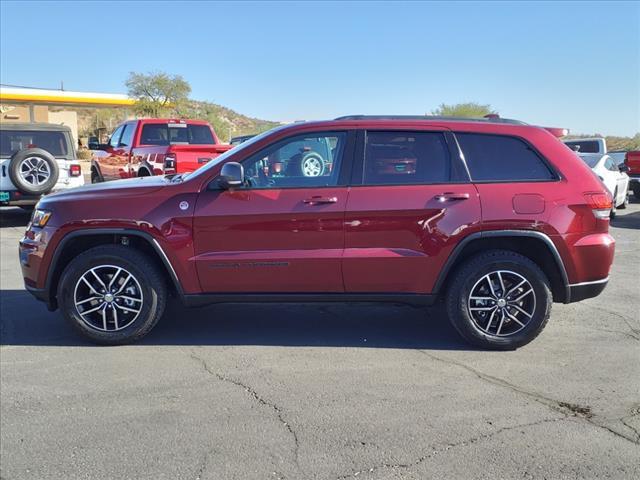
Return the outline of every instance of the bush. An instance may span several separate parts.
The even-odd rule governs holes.
[[[79,160],[91,160],[92,156],[92,151],[86,148],[79,148],[77,152],[77,156]]]

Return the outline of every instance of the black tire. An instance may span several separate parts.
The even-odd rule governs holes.
[[[103,181],[101,177],[95,168],[91,168],[91,183],[93,184],[100,183]]]
[[[48,152],[40,148],[29,148],[16,152],[12,157],[9,166],[9,175],[11,180],[17,189],[24,194],[29,195],[41,195],[50,192],[52,188],[56,185],[59,175],[59,167],[54,157]],[[30,171],[30,165],[41,164],[42,172],[46,171],[46,178],[44,173],[40,176],[28,175],[27,178],[31,178],[31,181],[25,179],[22,174],[26,171]],[[38,181],[42,180],[42,184],[37,184],[36,177]]]
[[[623,203],[617,208],[621,209],[626,209],[629,203],[629,192],[627,188]]]
[[[613,196],[613,202],[612,207],[610,213],[610,219],[612,220],[616,218],[617,212],[617,208],[616,204],[617,200],[617,190],[615,190]]]
[[[633,188],[634,195],[637,200],[640,200],[640,186],[638,186],[634,185]]]
[[[531,260],[515,252],[503,250],[491,250],[477,255],[471,258],[454,273],[447,292],[446,303],[449,319],[455,328],[465,340],[472,344],[486,349],[499,350],[512,350],[527,344],[537,337],[548,321],[553,300],[549,282],[542,270]],[[521,329],[508,336],[500,336],[488,333],[479,326],[474,320],[469,309],[470,303],[469,299],[473,287],[479,284],[481,279],[487,274],[498,270],[513,272],[528,281],[535,295],[531,318]],[[511,326],[516,326],[515,321]]]
[[[152,330],[163,314],[166,305],[167,291],[165,278],[150,258],[141,252],[133,248],[116,245],[106,245],[92,248],[79,255],[69,263],[61,277],[57,294],[58,303],[65,318],[80,334],[97,344],[108,345],[117,345],[131,343],[141,339]],[[140,286],[142,301],[140,311],[133,321],[124,328],[116,331],[101,331],[88,324],[80,314],[74,300],[76,284],[80,284],[80,278],[92,268],[106,265],[122,268],[131,273]],[[111,308],[115,308],[109,304],[104,306]]]

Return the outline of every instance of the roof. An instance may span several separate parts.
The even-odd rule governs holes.
[[[130,106],[134,105],[137,101],[123,94],[114,94],[57,90],[4,86],[0,86],[0,102],[13,103],[52,104],[59,105],[102,106],[107,107]]]
[[[13,130],[36,131],[66,131],[71,132],[70,127],[63,125],[59,124],[41,123],[10,123],[0,123],[0,130]]]
[[[471,122],[511,124],[522,125],[527,125],[526,123],[518,120],[496,117],[493,116],[480,118],[476,117],[458,117],[444,116],[422,115],[349,115],[336,118],[335,121],[350,120],[396,120],[405,121],[409,120],[424,121]]]

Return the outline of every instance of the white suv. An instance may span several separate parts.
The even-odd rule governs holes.
[[[0,124],[0,206],[13,205],[28,207],[36,204],[42,195],[55,191],[84,185],[84,178],[76,156],[76,152],[70,129],[64,126],[44,123],[12,124]]]

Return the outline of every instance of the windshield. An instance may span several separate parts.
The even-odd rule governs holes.
[[[222,154],[191,173],[185,174],[181,179],[192,178],[196,178],[206,173],[216,166],[223,162],[232,155],[234,155],[250,147],[273,133],[287,127],[285,126],[279,126],[255,136]]]
[[[602,157],[599,155],[579,155],[582,160],[591,168],[594,168]]]

